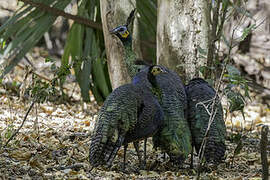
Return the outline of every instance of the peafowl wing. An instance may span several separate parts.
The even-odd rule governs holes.
[[[90,147],[90,162],[93,167],[107,164],[109,167],[118,150],[124,142],[126,133],[131,129],[135,127],[136,122],[137,118],[137,107],[139,107],[142,102],[138,92],[137,92],[133,85],[130,84],[121,86],[113,91],[107,98],[103,106],[99,112],[95,126]]]
[[[192,79],[186,87],[186,91],[188,99],[188,121],[189,119],[192,135],[193,143],[197,152],[199,152],[203,139],[207,129],[210,116],[208,112],[211,112],[213,100],[216,94],[215,90],[204,80],[200,78],[195,78],[197,79]],[[226,148],[225,144],[226,128],[225,123],[223,117],[223,111],[221,103],[217,102],[214,109],[215,115],[209,131],[204,153],[204,156],[207,162],[220,162],[224,156]]]
[[[187,106],[187,102],[184,87],[178,75],[172,71],[166,70],[170,73],[166,74],[163,74],[157,77],[157,82],[161,90],[162,94],[161,102],[161,106],[164,112],[164,128],[160,130],[157,134],[153,136],[154,147],[160,147],[164,151],[170,156],[171,160],[178,164],[180,164],[186,159],[188,155],[191,151],[191,135],[188,123],[185,117],[185,110]]]
[[[137,141],[144,138],[151,136],[162,126],[163,120],[163,113],[156,99],[150,96],[142,90],[140,86],[135,86],[132,84],[127,84],[115,89],[107,98],[103,106],[99,112],[96,123],[90,146],[90,154],[89,158],[91,165],[95,167],[101,165],[111,166],[112,162],[116,156],[117,152],[122,145],[126,145],[131,142]]]

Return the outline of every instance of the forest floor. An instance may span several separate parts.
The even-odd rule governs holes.
[[[175,167],[169,162],[169,158],[164,156],[159,150],[154,150],[150,139],[147,144],[147,170],[139,170],[138,165],[138,161],[134,147],[130,144],[127,153],[128,162],[125,172],[121,171],[123,159],[123,148],[120,149],[111,169],[95,168],[90,172],[91,167],[88,160],[89,148],[90,140],[99,107],[94,101],[92,97],[92,103],[81,103],[80,98],[79,89],[77,84],[70,82],[67,93],[74,100],[64,104],[60,104],[56,102],[48,102],[40,104],[36,104],[28,116],[26,121],[19,133],[5,146],[6,142],[21,124],[26,113],[31,103],[29,100],[20,97],[13,92],[2,87],[0,87],[0,164],[0,179],[15,179],[19,178],[24,179],[192,179],[196,177],[196,170],[198,159],[196,156],[194,160],[195,169],[190,169],[189,164],[190,158],[186,160],[183,166],[179,169]],[[228,131],[226,158],[220,165],[206,168],[201,174],[201,179],[233,179],[237,180],[246,179],[260,179],[261,175],[260,140],[260,130],[262,124],[269,124],[270,120],[270,108],[262,104],[255,94],[251,93],[252,101],[248,101],[248,105],[244,108],[245,120],[239,112],[231,114],[226,117],[226,123]],[[15,80],[18,82],[23,82],[23,75],[25,72],[17,66],[14,72],[5,78]],[[243,145],[242,150],[234,155],[235,150],[240,141]],[[241,140],[237,142],[236,139],[242,134]],[[142,152],[143,143],[141,143],[140,148]]]

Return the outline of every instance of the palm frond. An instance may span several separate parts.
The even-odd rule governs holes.
[[[18,63],[33,46],[41,39],[45,32],[47,32],[52,25],[55,21],[57,17],[45,12],[39,10],[28,5],[24,5],[20,10],[3,25],[0,30],[0,38],[2,42],[11,40],[8,45],[3,48],[3,57],[9,61],[6,66],[0,78],[1,78],[13,69]],[[62,9],[62,10],[69,4],[71,0],[63,0],[59,1],[53,0],[47,0],[43,2],[55,8]],[[40,1],[34,0],[38,2]]]
[[[84,26],[80,24],[74,23],[71,28],[68,37],[61,63],[62,67],[68,66],[70,57],[72,62],[74,65],[75,75],[81,89],[82,97],[84,101],[89,101],[89,90],[92,91],[95,98],[98,103],[102,103],[111,91],[110,82],[108,77],[108,73],[104,72],[104,67],[106,64],[101,62],[101,57],[105,47],[101,46],[103,39],[103,34],[96,30]],[[100,11],[95,10],[99,7],[99,1],[91,1],[83,0],[80,5],[78,11],[78,15],[82,16],[93,21],[93,20],[101,22],[101,19],[96,17],[100,16]]]

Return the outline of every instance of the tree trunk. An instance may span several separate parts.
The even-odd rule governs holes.
[[[135,0],[127,1],[124,2],[120,0],[113,0],[115,1],[107,0],[101,0],[100,3],[103,28],[104,37],[105,41],[106,51],[108,62],[108,66],[112,88],[114,89],[128,82],[130,82],[130,78],[127,71],[123,57],[124,57],[124,52],[122,46],[122,44],[118,38],[110,34],[109,30],[121,25],[125,24],[130,12],[134,9]]]
[[[199,77],[199,67],[203,66],[207,63],[206,59],[200,57],[199,49],[207,49],[207,31],[206,14],[204,10],[205,4],[208,1],[202,0],[158,0],[158,10],[157,15],[158,19],[157,26],[157,63],[164,65],[168,67],[178,73],[183,79],[183,81],[192,79],[194,76]]]

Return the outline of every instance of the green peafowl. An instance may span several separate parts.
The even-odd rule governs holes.
[[[130,31],[128,30],[128,26],[131,24],[134,19],[136,9],[134,9],[130,14],[125,25],[122,25],[110,30],[110,33],[115,35],[120,39],[124,46],[125,55],[124,59],[130,76],[132,78],[134,77],[141,67],[137,65],[136,66],[134,62],[136,59],[136,54],[133,52],[132,47],[132,37]]]
[[[115,89],[107,98],[98,114],[97,120],[95,126],[93,135],[91,139],[89,158],[90,164],[94,167],[101,165],[106,165],[110,167],[120,147],[123,145],[125,149],[124,154],[124,169],[125,167],[125,160],[126,150],[128,143],[138,141],[141,139],[154,135],[163,125],[163,112],[158,102],[151,93],[150,91],[145,91],[143,86],[131,84],[126,84]],[[166,72],[162,70],[159,66],[151,66],[148,71],[148,77],[152,88],[159,89],[155,82],[155,78]],[[138,147],[135,147],[138,153]]]
[[[187,103],[185,91],[183,84],[179,76],[174,72],[169,70],[163,66],[159,66],[168,72],[157,77],[157,83],[161,88],[157,91],[152,89],[152,93],[155,94],[164,112],[164,128],[160,130],[157,134],[153,136],[154,147],[157,148],[158,147],[169,155],[172,161],[176,162],[180,164],[186,159],[188,155],[191,151],[191,135],[188,123],[186,119],[184,111],[185,111],[187,107]],[[125,60],[128,70],[129,74],[133,79],[133,84],[143,86],[146,92],[149,88],[149,84],[147,80],[147,72],[149,65],[142,61],[136,61],[136,56],[132,49],[132,38],[131,34],[128,29],[128,25],[129,25],[134,16],[134,11],[132,11],[125,25],[119,26],[110,31],[111,33],[116,35],[120,39],[123,44],[125,51]],[[138,73],[137,73],[139,69],[143,69]],[[143,152],[146,153],[146,147]]]
[[[159,89],[152,89],[152,93],[157,97],[164,113],[164,124],[163,128],[158,131],[153,137],[154,148],[159,148],[163,151],[167,153],[172,161],[177,164],[181,165],[191,151],[191,134],[188,122],[186,118],[185,112],[187,107],[187,103],[185,91],[184,87],[179,77],[176,73],[171,71],[163,66],[160,66],[163,70],[169,72],[156,77],[156,82]],[[141,61],[136,61],[136,64],[144,64],[146,67],[141,70],[133,79],[133,84],[141,84],[145,87],[150,87],[149,83],[147,83],[146,79],[147,70],[150,66]]]
[[[206,133],[210,116],[212,109],[212,104],[214,99],[216,95],[216,91],[204,80],[200,78],[195,78],[190,81],[186,86],[186,90],[188,102],[188,118],[190,125],[192,135],[193,143],[198,154],[199,153],[203,139]],[[217,102],[213,112],[216,112],[208,133],[206,141],[204,155],[206,162],[219,163],[223,159],[226,149],[225,140],[226,132],[226,128],[225,123],[223,117],[223,111],[221,103]]]
[[[135,17],[135,13],[136,9],[135,9],[130,13],[129,17],[128,17],[125,25],[119,26],[111,30],[109,30],[110,33],[115,35],[120,39],[124,46],[125,53],[125,57],[124,57],[126,65],[128,69],[129,76],[132,78],[136,75],[136,73],[140,70],[141,66],[135,65],[134,60],[135,62],[136,56],[132,49],[132,40],[131,35],[128,29],[128,27],[133,21]],[[144,164],[146,161],[146,149],[147,137],[144,141]],[[140,158],[140,155],[138,151],[138,158]],[[138,144],[136,141],[136,146],[138,146]]]

